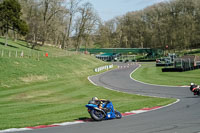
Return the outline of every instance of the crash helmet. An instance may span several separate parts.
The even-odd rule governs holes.
[[[93,97],[92,100],[93,101],[95,101],[99,99],[97,97]]]
[[[195,84],[193,83],[190,84],[191,86]]]

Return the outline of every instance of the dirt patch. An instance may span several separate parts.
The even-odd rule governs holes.
[[[15,94],[10,97],[9,96],[9,100],[13,100],[17,101],[16,100],[18,101],[29,100],[33,101],[33,99],[37,101],[38,102],[43,102],[43,100],[41,99],[46,99],[45,97],[50,95],[54,93],[54,91],[41,90],[37,90],[35,91],[29,91],[21,93]],[[41,98],[42,96],[43,98]]]
[[[45,75],[29,75],[26,77],[20,77],[19,79],[24,82],[26,83],[30,83],[40,81],[47,81],[48,79],[49,78]]]

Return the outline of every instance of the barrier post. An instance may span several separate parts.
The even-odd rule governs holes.
[[[4,52],[3,48],[2,51],[1,55],[3,58]]]
[[[48,53],[45,53],[45,56],[48,57],[49,56]]]
[[[18,55],[17,49],[16,52],[16,59]]]
[[[37,56],[38,60],[39,62],[39,51]]]
[[[9,50],[9,59],[11,56],[11,52]]]
[[[21,55],[21,57],[24,57],[24,52],[22,50]]]

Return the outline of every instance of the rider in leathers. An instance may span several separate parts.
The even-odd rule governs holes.
[[[108,111],[110,110],[107,108],[106,109],[106,105],[105,106],[105,108],[103,108],[103,104],[105,104],[111,103],[109,102],[111,101],[104,99],[98,99],[97,97],[93,97],[92,100],[93,101],[95,101],[95,104],[98,105],[99,108],[107,112]]]

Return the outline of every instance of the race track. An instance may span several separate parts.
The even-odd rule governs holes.
[[[98,75],[90,77],[90,79],[94,84],[115,90],[125,92],[144,95],[162,97],[172,97],[181,100],[177,103],[171,106],[167,107],[157,110],[139,114],[126,117],[119,120],[110,120],[99,122],[91,122],[80,124],[65,126],[33,130],[29,131],[19,132],[22,133],[200,133],[200,97],[194,96],[192,94],[187,87],[175,87],[157,86],[145,84],[135,81],[130,78],[130,74],[139,66],[136,64],[129,67],[117,69]],[[128,64],[118,64],[124,66]]]

